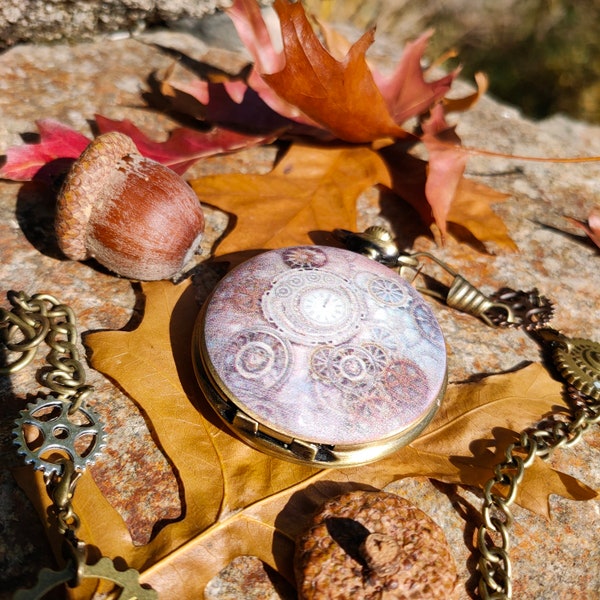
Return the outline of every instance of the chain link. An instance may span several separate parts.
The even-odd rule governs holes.
[[[0,375],[7,375],[18,371],[28,365],[34,358],[39,346],[44,342],[49,346],[50,352],[47,358],[49,366],[41,369],[38,374],[39,383],[50,389],[59,399],[70,403],[68,414],[74,414],[93,390],[91,386],[85,385],[86,373],[77,346],[77,332],[74,313],[70,307],[61,303],[50,294],[36,294],[30,297],[23,292],[9,292],[7,296],[12,306],[12,310],[0,309],[0,343],[11,353],[19,353],[20,357],[0,368]]]
[[[5,375],[17,372],[32,362],[39,347],[45,342],[50,349],[47,359],[48,365],[38,371],[38,382],[51,390],[56,400],[68,405],[67,415],[72,415],[81,409],[83,402],[94,389],[85,383],[86,375],[77,346],[78,337],[74,312],[70,307],[61,303],[54,297],[48,294],[36,294],[30,297],[23,292],[10,291],[6,296],[12,306],[12,310],[0,309],[0,342],[10,354],[21,354],[15,360],[0,368],[0,374]],[[80,521],[71,504],[76,484],[82,471],[72,457],[60,459],[51,469],[46,465],[45,481],[60,532],[69,540],[75,540]],[[44,465],[40,455],[35,462],[39,465]]]
[[[29,297],[23,292],[8,292],[8,298],[12,306],[12,310],[0,309],[0,345],[7,350],[6,365],[0,368],[0,375],[7,375],[20,370],[32,361],[39,346],[44,342],[49,346],[48,365],[38,371],[38,382],[50,389],[53,394],[28,405],[15,422],[15,441],[26,462],[43,471],[46,489],[52,501],[51,510],[59,534],[63,536],[63,549],[67,562],[60,571],[41,569],[35,587],[18,590],[14,600],[40,600],[49,591],[65,584],[71,587],[79,586],[83,579],[104,579],[117,584],[122,590],[113,597],[124,600],[158,600],[157,592],[140,586],[138,570],[119,571],[111,560],[103,556],[93,565],[87,564],[88,546],[76,537],[81,523],[72,503],[76,485],[83,471],[105,445],[105,432],[100,421],[84,403],[93,388],[85,384],[86,372],[80,358],[77,346],[78,335],[73,310],[47,294],[37,294]],[[37,428],[41,441],[34,449],[30,448],[24,432],[27,427]],[[78,452],[77,443],[82,437],[92,438],[83,453]],[[10,354],[19,354],[15,360],[9,361]],[[77,422],[83,417],[84,423]]]
[[[575,444],[589,427],[600,422],[600,401],[595,401],[570,387],[569,392],[571,396],[578,399],[580,407],[570,415],[555,415],[522,434],[520,440],[507,448],[504,461],[496,466],[493,477],[489,479],[484,488],[484,499],[482,509],[482,517],[483,523],[478,530],[479,570],[480,574],[479,587],[479,596],[485,600],[510,600],[512,596],[512,567],[509,554],[510,548],[509,529],[513,520],[510,508],[516,497],[527,468],[532,465],[536,457],[546,459],[557,449]]]

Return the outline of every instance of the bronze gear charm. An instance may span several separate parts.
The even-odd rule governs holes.
[[[83,564],[78,566],[71,560],[64,569],[56,571],[45,568],[40,571],[36,584],[31,588],[18,590],[14,595],[13,600],[40,600],[45,597],[46,593],[61,585],[69,583],[76,579],[105,579],[111,581],[122,589],[115,597],[118,600],[158,600],[158,595],[156,591],[142,587],[139,583],[139,573],[134,569],[129,569],[125,571],[119,571],[114,565],[113,561],[104,556],[94,565]]]
[[[562,377],[579,392],[596,400],[600,400],[600,343],[582,338],[569,338],[565,337],[554,348],[553,357],[555,364]]]
[[[24,456],[25,463],[32,465],[37,470],[42,470],[47,476],[61,474],[65,458],[71,461],[76,471],[83,471],[87,465],[93,463],[96,457],[106,445],[106,435],[98,417],[89,407],[79,407],[73,415],[69,415],[69,404],[53,396],[48,396],[28,405],[26,409],[22,410],[13,430],[14,442],[18,447],[18,453]],[[27,440],[27,429],[34,429],[42,441],[38,448],[32,448]],[[57,455],[55,459],[51,458],[53,454]]]

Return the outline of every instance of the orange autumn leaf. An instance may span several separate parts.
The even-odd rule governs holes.
[[[419,211],[422,220],[431,225],[433,221],[430,209],[424,198],[427,163],[405,152],[399,143],[376,152],[364,147],[327,148],[294,144],[275,168],[267,174],[233,174],[204,176],[190,182],[202,202],[216,207],[230,214],[233,222],[228,233],[218,244],[214,252],[215,257],[224,257],[240,251],[268,249],[314,243],[311,233],[331,231],[336,228],[356,230],[356,200],[369,186],[380,185],[389,188]],[[455,203],[448,215],[449,221],[466,229],[478,240],[492,249],[517,250],[504,224],[489,205],[507,197],[482,184],[463,178],[458,183]]]
[[[343,61],[338,61],[324,48],[312,28],[300,3],[290,3],[286,0],[276,0],[274,6],[280,18],[284,48],[285,62],[282,69],[272,73],[261,73],[261,77],[280,96],[344,141],[363,143],[386,137],[402,138],[409,135],[390,115],[383,96],[376,84],[366,61],[365,54],[374,39],[374,31],[367,32],[351,47]]]
[[[222,256],[241,251],[279,248],[287,246],[314,243],[309,234],[317,232],[331,232],[334,228],[356,229],[356,200],[363,191],[379,183],[389,186],[389,177],[384,163],[377,154],[365,147],[321,148],[294,144],[276,167],[269,174],[233,174],[206,176],[191,181],[191,185],[203,203],[209,204],[233,215],[234,222],[232,230],[216,247],[215,256]]]
[[[144,285],[146,308],[142,323],[135,331],[111,331],[88,334],[85,341],[92,351],[92,365],[112,379],[139,404],[151,423],[157,441],[178,474],[185,513],[179,521],[164,525],[147,545],[135,547],[122,517],[107,501],[90,476],[81,479],[73,507],[81,519],[80,536],[110,557],[120,556],[131,566],[142,569],[142,580],[152,585],[163,597],[198,598],[208,580],[238,553],[254,553],[289,577],[293,537],[316,503],[342,490],[358,487],[380,488],[397,479],[419,474],[445,481],[480,485],[489,478],[496,458],[488,446],[496,446],[490,434],[495,427],[518,432],[561,403],[560,387],[539,364],[514,373],[490,377],[474,384],[450,385],[441,409],[427,429],[411,445],[378,462],[348,469],[320,470],[272,458],[254,450],[223,428],[202,396],[194,378],[190,349],[192,324],[198,311],[192,285],[157,282]],[[576,499],[592,498],[595,493],[572,477],[553,472],[545,462],[537,461],[534,482],[524,479],[522,499],[532,508],[545,514],[548,494],[557,493]],[[486,451],[472,455],[472,443],[479,441]],[[74,597],[86,597],[80,588],[71,592]],[[499,447],[512,440],[500,439]]]
[[[518,247],[512,239],[504,222],[498,214],[493,210],[492,205],[506,200],[509,196],[485,185],[463,177],[458,185],[455,197],[447,216],[448,221],[452,231],[452,224],[460,226],[466,230],[478,240],[484,244],[487,250],[493,253],[497,250],[513,252],[518,251]],[[460,239],[461,235],[454,227],[453,234]]]

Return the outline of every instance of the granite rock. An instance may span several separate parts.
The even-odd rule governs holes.
[[[139,32],[151,26],[188,19],[196,19],[229,5],[231,0],[79,0],[76,4],[69,0],[4,0],[0,6],[0,49],[21,42],[47,43],[68,40],[72,41],[89,39],[95,35],[120,31],[127,32]]]

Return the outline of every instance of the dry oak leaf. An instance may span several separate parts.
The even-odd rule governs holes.
[[[179,479],[184,513],[180,520],[162,526],[148,545],[134,546],[123,518],[111,506],[91,477],[81,477],[73,507],[81,520],[80,537],[110,557],[121,556],[129,565],[142,570],[142,580],[152,585],[164,598],[192,598],[200,596],[208,580],[237,554],[248,553],[258,556],[291,578],[291,558],[295,533],[319,501],[351,488],[381,488],[396,479],[412,475],[424,475],[446,481],[481,485],[490,475],[493,452],[472,456],[473,443],[494,446],[490,433],[495,427],[519,432],[561,402],[560,384],[551,379],[543,368],[536,364],[515,373],[490,377],[477,383],[450,386],[441,409],[425,432],[409,446],[376,463],[350,469],[319,470],[274,459],[250,448],[222,426],[196,385],[190,350],[192,325],[198,311],[192,286],[158,281],[144,285],[146,300],[145,316],[137,330],[98,332],[87,335],[86,343],[92,350],[92,366],[113,380],[138,403],[151,423],[157,443],[169,458]],[[522,499],[532,493],[543,501],[552,492],[580,500],[595,496],[594,492],[570,476],[555,473],[540,460],[539,471],[533,483],[525,476]],[[47,497],[40,479],[37,500],[42,517],[47,509]],[[76,588],[70,592],[75,598],[85,598],[86,589]]]
[[[508,196],[485,185],[461,176],[456,187],[456,192],[447,213],[448,223],[460,226],[451,229],[451,233],[458,238],[465,237],[462,228],[484,245],[490,253],[496,250],[517,251],[517,246],[510,236],[505,224],[492,208],[493,204],[506,200]],[[428,180],[429,163],[408,153],[402,141],[380,149],[379,153],[385,161],[391,177],[391,188],[394,193],[414,207],[423,222],[436,231],[431,207],[428,203],[425,194],[425,186],[439,185],[441,196],[445,196],[443,175],[439,173],[435,179]]]
[[[343,140],[356,143],[362,143],[388,137],[397,138],[405,137],[409,134],[397,124],[389,113],[384,98],[375,83],[365,58],[365,52],[374,41],[374,31],[367,32],[352,46],[343,62],[336,60],[323,46],[314,32],[300,4],[291,4],[284,0],[276,0],[274,6],[280,16],[285,57],[285,64],[282,69],[274,73],[260,75],[278,95]]]
[[[275,168],[267,174],[232,174],[201,177],[190,182],[202,202],[216,207],[232,215],[233,229],[217,246],[214,255],[220,257],[241,251],[267,249],[314,243],[308,234],[316,232],[331,232],[334,228],[356,229],[356,200],[363,191],[376,184],[391,185],[385,163],[376,153],[365,147],[323,148],[294,144]]]
[[[200,593],[211,578],[237,556],[247,554],[257,556],[293,582],[292,561],[295,538],[304,528],[311,514],[327,499],[352,489],[376,489],[405,476],[424,475],[444,481],[481,484],[490,477],[493,465],[499,460],[491,455],[479,465],[463,456],[469,454],[470,441],[480,433],[486,437],[494,422],[521,429],[539,418],[535,411],[547,412],[560,396],[560,384],[551,380],[541,365],[533,365],[515,374],[492,377],[482,383],[452,386],[445,401],[447,406],[419,439],[395,454],[379,462],[359,467],[319,472],[289,489],[265,498],[226,519],[218,522],[177,551],[147,570],[143,575],[144,581],[170,597],[192,597],[194,593]],[[575,479],[553,471],[539,459],[527,472],[518,501],[524,500],[544,514],[547,509],[547,497],[551,492],[582,500],[595,497],[595,492]],[[535,398],[524,411],[517,411],[514,405],[523,403],[523,395],[539,389],[543,397]],[[181,574],[192,572],[196,573],[193,584]],[[460,453],[459,458],[448,454],[454,451]]]

